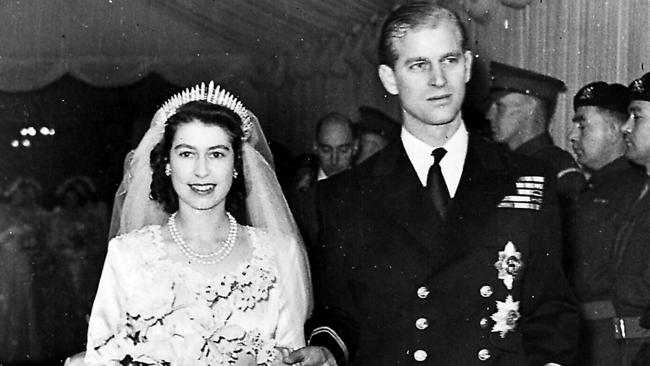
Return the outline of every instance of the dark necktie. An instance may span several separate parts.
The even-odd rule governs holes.
[[[445,220],[450,199],[450,195],[440,167],[440,162],[447,152],[444,148],[437,148],[431,154],[434,158],[434,162],[430,168],[427,176],[426,189],[429,194],[436,209],[442,218]]]

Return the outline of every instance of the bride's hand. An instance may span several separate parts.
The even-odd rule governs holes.
[[[291,352],[290,354],[283,358],[283,362],[288,365],[311,366],[337,366],[337,362],[331,352],[327,348],[315,346],[307,346]]]

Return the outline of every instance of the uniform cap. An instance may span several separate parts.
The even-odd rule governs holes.
[[[493,61],[490,64],[491,83],[490,92],[513,92],[530,95],[555,103],[559,93],[566,90],[566,85],[562,81],[552,77],[531,71]]]
[[[581,88],[574,97],[573,102],[574,112],[578,107],[587,106],[595,106],[627,114],[627,109],[630,102],[630,93],[624,85],[614,83],[608,84],[602,81],[596,81],[588,84]]]
[[[646,73],[646,74],[639,78],[635,80],[630,84],[628,88],[630,92],[631,96],[631,100],[635,100],[650,101],[650,73]]]

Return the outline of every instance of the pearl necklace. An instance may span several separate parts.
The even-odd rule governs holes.
[[[177,229],[175,219],[177,212],[175,212],[168,218],[168,227],[172,238],[174,242],[185,255],[192,260],[202,264],[214,264],[220,262],[229,255],[233,248],[237,238],[238,225],[234,217],[228,212],[226,212],[229,222],[229,230],[227,238],[225,241],[220,242],[221,248],[217,251],[205,254],[196,252],[189,247]]]

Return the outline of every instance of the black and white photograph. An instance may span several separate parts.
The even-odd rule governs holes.
[[[650,366],[650,0],[1,0],[0,9],[0,366],[452,366]]]

